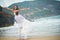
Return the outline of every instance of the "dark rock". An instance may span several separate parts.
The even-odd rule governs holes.
[[[0,11],[2,11],[2,7],[0,5]]]
[[[10,13],[11,12],[7,13],[7,11],[5,12],[0,10],[0,27],[8,27],[14,25],[14,16],[12,12]],[[11,15],[11,13],[12,13],[12,14]]]

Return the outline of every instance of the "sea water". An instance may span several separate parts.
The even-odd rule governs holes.
[[[31,32],[30,36],[34,36],[32,35],[39,36],[49,36],[56,35],[60,35],[60,15],[56,15],[58,16],[45,17],[45,18],[34,19],[34,22],[31,23],[32,28],[30,29],[32,29]]]
[[[25,21],[23,24],[23,30],[21,30],[22,32],[21,34],[19,26],[15,23],[13,26],[9,27],[0,28],[0,36],[17,36],[18,37],[27,35],[28,36],[45,36],[56,35],[60,35],[60,15],[56,15],[58,16],[45,17],[45,18],[34,19],[34,22],[30,22],[26,20]]]

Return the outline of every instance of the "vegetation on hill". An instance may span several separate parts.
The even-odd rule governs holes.
[[[36,0],[34,1],[28,1],[15,3],[9,6],[9,8],[13,8],[14,5],[18,5],[19,9],[24,8],[30,8],[30,10],[26,10],[22,12],[19,13],[22,15],[27,19],[31,21],[34,19],[36,19],[44,17],[48,17],[53,16],[60,15],[60,2],[59,1],[51,0]]]

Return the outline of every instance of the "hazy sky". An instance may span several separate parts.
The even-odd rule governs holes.
[[[4,7],[7,7],[12,4],[18,2],[29,1],[34,1],[32,0],[0,0],[0,5]]]
[[[4,7],[7,7],[12,4],[18,2],[29,1],[34,1],[32,0],[0,0],[0,5]],[[56,0],[59,1],[60,1],[60,0]]]

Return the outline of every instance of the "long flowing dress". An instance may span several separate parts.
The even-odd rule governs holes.
[[[23,16],[19,14],[20,15],[15,15],[15,21],[18,26],[20,29],[20,33],[21,35],[19,36],[24,36],[24,38],[27,38],[29,33],[29,25],[30,21],[26,20]]]

